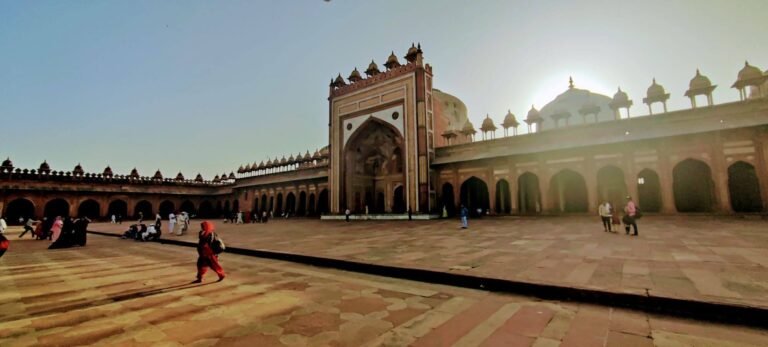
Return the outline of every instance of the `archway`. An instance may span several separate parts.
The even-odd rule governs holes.
[[[761,212],[763,209],[763,203],[757,175],[754,166],[748,163],[739,160],[728,168],[728,184],[731,206],[734,212],[750,213],[751,212]]]
[[[565,168],[552,177],[550,184],[550,195],[552,199],[553,205],[556,211],[566,213],[579,213],[588,211],[588,202],[586,184],[584,179],[579,173]]]
[[[224,209],[223,211],[222,201],[217,201],[216,204],[215,213],[216,217],[220,217],[224,215]]]
[[[480,213],[484,214],[489,210],[490,202],[487,184],[479,178],[473,176],[463,182],[460,188],[460,200],[463,205],[468,208],[472,216],[478,216],[478,209],[481,209]]]
[[[374,212],[377,213],[385,213],[386,211],[386,202],[385,193],[380,191],[376,193],[376,203],[372,206],[374,206]]]
[[[673,170],[673,187],[675,204],[678,212],[711,212],[715,202],[714,193],[714,183],[711,177],[711,171],[708,165],[702,161],[691,159],[686,159],[675,166]]]
[[[406,204],[405,199],[404,188],[401,184],[400,186],[396,187],[394,191],[393,198],[393,204],[392,213],[406,213]]]
[[[159,206],[159,213],[161,217],[161,218],[166,219],[168,218],[169,214],[174,212],[175,211],[175,207],[174,203],[168,200],[164,200],[166,201],[161,202]]]
[[[120,219],[127,217],[128,205],[125,201],[120,199],[116,199],[109,203],[107,215],[110,216],[114,215]]]
[[[29,218],[33,218],[35,211],[35,207],[33,203],[29,200],[24,198],[18,198],[11,201],[6,207],[5,212],[3,215],[6,220],[7,224],[18,224],[21,217],[25,221]]]
[[[301,216],[307,215],[306,214],[306,210],[307,196],[306,192],[302,191],[301,191],[299,195],[299,201],[298,206],[296,211],[296,215]]]
[[[275,215],[281,215],[283,210],[283,195],[282,193],[278,193],[276,200],[274,211]]]
[[[650,169],[643,169],[638,175],[638,202],[642,211],[653,212],[659,212],[661,209],[661,205],[660,182],[658,174],[654,171]],[[617,207],[621,205],[613,205]]]
[[[206,200],[201,203],[197,212],[197,216],[201,218],[214,218],[216,217],[216,213],[211,202]]]
[[[292,215],[295,213],[296,199],[295,195],[293,192],[289,192],[286,196],[286,200],[285,209],[286,212]]]
[[[323,189],[320,193],[318,197],[317,205],[317,209],[318,213],[323,214],[327,214],[329,211],[329,202],[328,191],[327,189]]]
[[[50,218],[48,219],[54,218],[58,216],[65,217],[69,217],[69,210],[70,206],[68,202],[62,199],[54,199],[47,202],[44,208],[44,216]]]
[[[315,207],[316,203],[315,194],[313,193],[309,195],[308,209],[308,213],[310,216],[315,214],[316,213],[316,209]]]
[[[186,212],[190,215],[194,215],[197,214],[195,207],[193,202],[189,200],[186,200],[180,204],[180,212]]]
[[[404,141],[398,130],[391,125],[376,118],[368,118],[352,135],[344,147],[342,189],[340,196],[342,210],[348,208],[354,213],[363,213],[366,205],[371,210],[379,210],[383,207],[375,205],[378,200],[374,198],[377,192],[384,192],[405,182],[403,153]],[[404,199],[393,201],[393,212],[404,213],[406,209]]]
[[[605,166],[598,171],[597,176],[597,186],[598,202],[601,203],[607,201],[614,207],[622,205],[627,195],[627,189],[624,178],[624,174],[622,170],[615,166]]]
[[[456,208],[455,205],[455,198],[452,184],[448,183],[444,183],[442,186],[441,193],[442,206],[444,206],[447,212],[448,216],[454,216]]]
[[[224,203],[223,207],[223,211],[222,211],[225,217],[225,218],[229,218],[232,212],[230,205],[230,201],[228,200],[227,199]]]
[[[145,220],[154,218],[152,205],[149,201],[145,200],[142,200],[137,203],[134,209],[134,217],[138,219],[140,215],[140,211],[142,213]]]
[[[520,214],[533,214],[541,212],[541,200],[538,175],[528,172],[527,172],[518,177],[518,206]]]
[[[267,201],[267,195],[265,194],[261,196],[261,211],[266,211],[268,210]]]
[[[511,214],[511,195],[510,191],[509,184],[505,179],[501,179],[496,183],[495,210],[496,214]]]
[[[100,218],[100,204],[96,201],[92,199],[88,199],[80,203],[78,210],[77,217],[86,217],[92,220],[96,220],[96,219]]]
[[[239,199],[235,199],[232,204],[232,213],[236,213],[241,212],[240,210],[239,203]]]

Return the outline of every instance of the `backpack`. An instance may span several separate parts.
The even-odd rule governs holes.
[[[210,244],[212,250],[213,250],[214,254],[219,254],[223,252],[226,248],[225,244],[221,238],[215,233],[212,233]]]
[[[635,205],[635,212],[634,219],[639,219],[643,216],[640,207],[639,209],[639,205]]]

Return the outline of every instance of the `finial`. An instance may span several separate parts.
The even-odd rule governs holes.
[[[654,76],[652,84],[654,84],[655,86],[656,82],[655,78]]]
[[[748,66],[749,66],[747,59],[746,61],[745,59],[745,67]]]
[[[697,67],[696,74],[698,77],[700,75],[700,71]]]
[[[573,89],[574,87],[572,76],[569,76],[569,89]]]
[[[620,85],[618,88],[618,92],[621,92]]]

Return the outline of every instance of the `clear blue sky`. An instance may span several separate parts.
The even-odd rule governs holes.
[[[522,118],[533,103],[540,107],[566,88],[569,74],[577,86],[612,96],[619,84],[635,102],[632,114],[646,114],[642,99],[653,77],[671,93],[670,109],[688,108],[688,100],[682,96],[697,67],[717,85],[715,103],[737,100],[738,92],[730,88],[745,60],[761,68],[768,69],[768,0],[590,1],[354,1],[350,0],[236,1],[36,1],[0,0],[0,157],[10,156],[17,167],[35,168],[46,158],[55,170],[70,170],[80,161],[87,171],[100,172],[108,163],[117,172],[126,174],[135,165],[143,175],[152,175],[158,167],[168,177],[181,171],[189,177],[200,171],[206,178],[234,170],[241,164],[320,147],[327,143],[327,84],[340,71],[345,78],[355,66],[363,70],[373,58],[381,65],[392,49],[401,58],[412,42],[422,42],[426,61],[434,66],[435,86],[464,100],[477,127],[487,112],[499,122],[508,109]]]

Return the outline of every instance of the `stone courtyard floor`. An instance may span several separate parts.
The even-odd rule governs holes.
[[[647,216],[639,221],[640,237],[625,236],[623,229],[617,234],[604,232],[598,217],[573,217],[509,218],[487,218],[470,221],[470,230],[459,230],[457,220],[418,221],[360,221],[354,222],[309,220],[305,219],[273,220],[266,224],[231,225],[216,221],[218,230],[229,246],[268,250],[403,267],[425,269],[526,282],[710,302],[743,305],[768,309],[768,221],[696,216],[665,217]],[[118,233],[127,229],[127,225],[96,224],[89,229]],[[181,237],[164,234],[165,238],[195,241],[199,224],[193,224],[193,232]]]
[[[229,276],[218,284],[211,273],[203,284],[192,284],[196,254],[193,248],[133,241],[97,235],[90,236],[87,247],[47,251],[48,241],[19,240],[15,229],[10,233],[11,249],[0,260],[0,346],[68,346],[81,345],[114,346],[179,345],[208,346],[522,346],[765,346],[768,342],[768,331],[735,326],[719,325],[602,306],[535,300],[530,298],[372,276],[224,253],[220,258]],[[339,253],[350,234],[364,233],[363,244],[374,247],[375,234],[392,233],[412,244],[409,233],[428,233],[436,224],[451,228],[456,223],[400,224],[391,231],[380,224],[321,224],[311,221],[291,221],[260,226],[221,226],[221,232],[229,242],[271,242],[286,247],[280,233],[294,232],[307,238],[298,244],[316,251],[332,242],[312,235],[339,229],[326,237],[340,243],[326,251]],[[488,220],[473,224],[473,234],[456,236],[475,251],[488,241],[467,241],[481,236],[483,228],[494,229],[511,222],[500,220]],[[433,243],[425,251],[434,252],[433,247],[456,248],[439,242],[434,236],[427,236]],[[643,241],[611,235],[616,239],[597,244]],[[486,244],[485,249],[512,247],[508,238],[499,240],[506,246]],[[386,239],[380,247],[401,247]],[[457,233],[454,229],[434,233]],[[538,240],[522,236],[520,240]]]

